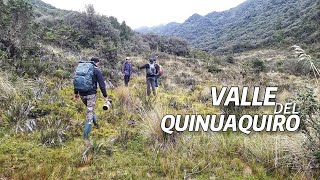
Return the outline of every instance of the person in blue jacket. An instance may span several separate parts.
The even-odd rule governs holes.
[[[125,86],[128,86],[129,80],[130,82],[130,78],[132,74],[132,65],[130,61],[130,59],[128,56],[125,60],[125,62],[122,67],[122,72],[124,76],[124,80]]]

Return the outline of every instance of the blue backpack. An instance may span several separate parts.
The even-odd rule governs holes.
[[[81,92],[87,92],[92,90],[96,87],[95,86],[93,82],[94,70],[95,66],[93,62],[79,62],[79,63],[75,71],[75,75],[73,83],[74,85],[74,89]]]

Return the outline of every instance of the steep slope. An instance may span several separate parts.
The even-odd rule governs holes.
[[[227,51],[238,52],[248,49],[271,45],[278,43],[290,43],[301,42],[310,43],[319,42],[319,36],[320,2],[316,0],[248,0],[239,6],[223,12],[213,12],[203,16],[199,16],[193,15],[183,23],[179,24],[172,28],[170,26],[158,28],[151,28],[148,32],[158,33],[163,35],[176,36],[186,39],[195,46],[210,51],[226,52]]]
[[[44,18],[53,18],[58,16],[62,16],[72,11],[70,11],[59,9],[55,7],[40,0],[30,0],[32,6],[34,10],[35,16],[39,18],[39,17]]]

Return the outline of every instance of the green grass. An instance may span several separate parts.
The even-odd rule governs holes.
[[[185,176],[192,177],[196,177],[200,179],[206,179],[210,177],[217,177],[225,179],[240,178],[264,179],[268,177],[265,172],[265,169],[260,165],[251,166],[253,173],[249,175],[244,175],[243,169],[247,164],[239,158],[237,153],[233,152],[233,148],[227,148],[229,152],[225,152],[226,148],[219,143],[217,148],[210,142],[211,138],[199,135],[185,135],[192,137],[192,142],[185,143],[183,139],[176,144],[164,149],[160,150],[147,144],[142,137],[138,136],[128,142],[125,148],[116,144],[106,144],[99,153],[95,154],[93,159],[83,162],[81,154],[83,148],[82,139],[79,137],[67,143],[63,147],[53,148],[46,148],[42,146],[36,141],[32,140],[37,134],[26,136],[8,134],[2,137],[0,148],[1,153],[0,158],[1,167],[0,172],[2,176],[17,179],[23,178],[30,179],[46,178],[53,179],[59,178],[66,179],[75,179],[79,178],[84,179],[98,178],[129,179],[149,178],[154,179],[171,178],[181,178]],[[104,141],[104,139],[100,139],[96,141]],[[226,143],[235,143],[227,141]],[[203,170],[202,172],[197,172]]]

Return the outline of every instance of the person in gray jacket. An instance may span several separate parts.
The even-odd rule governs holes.
[[[159,64],[158,66],[155,62],[155,59],[156,58],[153,57],[149,58],[149,60],[150,63],[144,65],[138,68],[141,69],[146,69],[146,76],[147,90],[147,94],[149,97],[151,93],[151,89],[152,87],[153,95],[156,96],[156,79],[158,75],[159,71]]]

